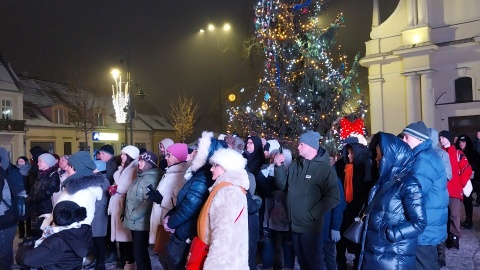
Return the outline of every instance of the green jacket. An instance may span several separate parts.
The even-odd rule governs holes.
[[[323,218],[324,214],[334,208],[340,201],[336,171],[329,165],[329,156],[323,149],[319,149],[319,152],[315,158],[311,160],[300,158],[293,162],[286,171],[283,165],[275,167],[275,182],[278,188],[287,192],[287,209],[292,231],[298,233],[322,232]]]
[[[125,217],[123,223],[126,228],[137,231],[150,231],[150,219],[152,208],[152,203],[147,200],[148,196],[145,194],[149,191],[145,188],[151,184],[155,189],[159,183],[160,177],[160,172],[156,167],[147,171],[138,173],[138,177],[130,187],[126,196]]]

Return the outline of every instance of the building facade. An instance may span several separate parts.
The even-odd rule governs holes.
[[[480,0],[470,0],[441,1],[435,0],[400,0],[397,7],[387,20],[380,23],[379,0],[374,0],[374,5],[371,38],[366,44],[366,56],[359,62],[368,69],[371,128],[373,133],[383,131],[398,134],[409,123],[422,120],[429,126],[441,130],[450,130],[456,135],[465,133],[471,136],[480,128],[480,85],[478,85],[480,76],[480,8]]]

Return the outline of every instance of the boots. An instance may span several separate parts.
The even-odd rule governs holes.
[[[446,266],[445,253],[445,242],[443,242],[437,245],[438,259],[437,261],[441,269],[444,266]]]
[[[473,223],[471,218],[466,218],[464,222],[462,223],[461,227],[467,229],[471,229],[473,227]]]
[[[129,263],[127,262],[124,267],[123,269],[126,270],[136,270],[136,264],[134,263]]]
[[[453,248],[459,250],[459,237],[452,234],[449,234],[448,238],[446,242],[446,246],[448,249],[452,249]]]

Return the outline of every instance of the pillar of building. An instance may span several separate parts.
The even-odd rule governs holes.
[[[369,78],[369,97],[371,106],[370,107],[371,130],[370,134],[374,134],[380,131],[384,131],[384,122],[383,103],[384,105],[383,98],[383,78]]]
[[[422,121],[429,127],[433,127],[435,122],[435,114],[434,93],[432,83],[433,70],[418,72],[420,75],[421,97],[421,105]]]
[[[372,26],[375,27],[380,25],[380,12],[379,7],[378,0],[373,0],[373,7],[372,22]]]
[[[420,96],[418,95],[417,86],[418,81],[416,73],[405,73],[402,75],[406,76],[406,116],[407,124],[420,120],[420,115],[419,100]]]

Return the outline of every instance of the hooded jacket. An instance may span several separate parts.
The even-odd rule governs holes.
[[[204,265],[204,269],[217,270],[231,269],[242,270],[246,270],[250,269],[248,265],[249,236],[248,219],[248,212],[247,199],[244,192],[240,189],[248,190],[249,186],[248,176],[245,170],[239,171],[227,171],[216,179],[210,191],[217,185],[222,182],[228,182],[233,185],[221,188],[216,194],[212,201],[209,209],[205,243],[209,246],[208,254]]]
[[[422,246],[435,246],[445,240],[447,235],[448,206],[449,202],[447,186],[447,177],[443,162],[439,156],[432,147],[432,143],[429,139],[416,146],[413,150],[414,160],[411,173],[417,179],[421,185],[424,197],[424,204],[427,216],[427,225],[424,231],[418,238],[418,244]]]
[[[455,145],[452,145],[448,148],[442,148],[448,153],[452,170],[452,179],[448,183],[447,187],[448,189],[449,197],[455,198],[463,200],[463,189],[470,178],[472,172],[472,168],[469,164],[467,159],[462,151],[458,150]],[[464,157],[459,160],[458,158],[462,156]]]
[[[262,142],[260,138],[256,136],[249,136],[245,141],[245,145],[247,145],[248,139],[251,139],[254,145],[254,150],[251,154],[246,151],[244,152],[244,156],[247,160],[247,167],[249,171],[250,172],[255,176],[257,176],[262,166],[265,162],[265,158],[262,145]]]
[[[365,228],[362,239],[362,249],[359,264],[364,269],[415,269],[415,258],[418,235],[422,233],[426,225],[426,217],[424,205],[425,201],[420,184],[417,179],[409,174],[413,165],[414,158],[412,151],[408,145],[394,135],[380,132],[380,144],[382,156],[379,166],[379,179],[370,192],[368,203],[371,203],[376,193],[381,189],[383,185],[403,173],[407,173],[381,196],[365,220]]]
[[[432,128],[429,128],[430,136],[430,141],[431,139],[432,146],[435,151],[441,158],[445,169],[447,180],[450,180],[452,177],[452,171],[449,157],[447,153],[442,149],[439,143],[439,140],[438,131]]]
[[[275,183],[279,189],[286,191],[287,195],[287,213],[291,226],[292,231],[298,233],[304,233],[311,232],[322,233],[323,216],[340,202],[340,197],[338,187],[336,171],[329,164],[329,156],[323,148],[319,148],[317,155],[311,160],[307,160],[303,158],[298,159],[289,166],[288,171],[285,170],[284,165],[280,166],[275,166]]]
[[[67,269],[76,270],[82,269],[83,258],[87,255],[92,238],[91,228],[87,225],[82,225],[82,227],[65,230],[60,231],[45,239],[38,247],[34,248],[28,245],[21,246],[16,255],[16,262],[24,267],[31,268],[42,268],[48,270]]]

